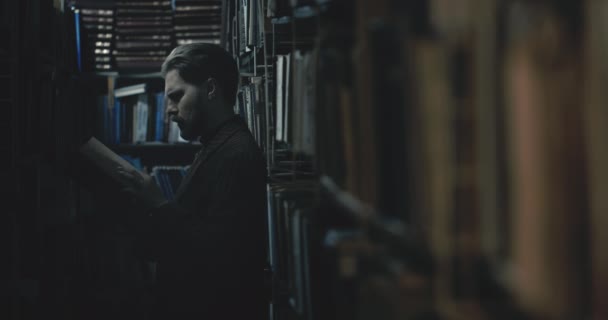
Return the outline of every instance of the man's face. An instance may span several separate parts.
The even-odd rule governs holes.
[[[203,128],[204,122],[207,98],[205,100],[206,94],[203,84],[198,86],[187,82],[182,79],[177,70],[170,70],[165,77],[165,93],[167,100],[167,113],[172,121],[176,122],[180,129],[180,133],[181,137],[187,140],[192,140],[198,137],[205,128]]]

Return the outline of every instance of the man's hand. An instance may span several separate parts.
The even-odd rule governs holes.
[[[119,175],[123,180],[127,186],[122,191],[132,195],[143,203],[146,207],[153,208],[158,207],[167,202],[167,201],[162,192],[154,180],[153,177],[143,172],[127,170],[120,166],[116,169]]]

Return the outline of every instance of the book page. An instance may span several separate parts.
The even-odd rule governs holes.
[[[81,146],[79,150],[82,155],[93,163],[114,180],[124,183],[117,170],[117,166],[121,166],[127,171],[135,171],[139,172],[139,170],[126,160],[124,159],[94,137],[91,137],[88,141]]]

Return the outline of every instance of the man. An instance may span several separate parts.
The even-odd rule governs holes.
[[[267,308],[264,286],[265,244],[265,189],[266,175],[264,158],[247,126],[233,110],[236,97],[239,75],[236,63],[228,53],[219,46],[208,44],[191,44],[176,47],[165,60],[161,72],[165,80],[166,108],[171,120],[178,124],[181,136],[188,140],[199,139],[203,145],[179,188],[173,201],[165,200],[151,176],[119,169],[132,187],[127,190],[149,209],[137,232],[142,252],[158,261],[157,294],[155,317],[161,319],[264,319]]]

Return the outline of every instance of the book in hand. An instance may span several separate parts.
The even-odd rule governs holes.
[[[79,147],[77,169],[78,174],[77,178],[84,186],[89,188],[98,193],[108,195],[115,194],[124,188],[130,186],[119,173],[118,168],[121,167],[126,171],[142,173],[128,161],[113,151],[97,139],[95,137],[91,137]]]

